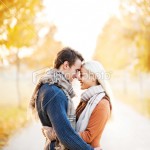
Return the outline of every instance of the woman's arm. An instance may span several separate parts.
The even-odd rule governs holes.
[[[82,132],[79,132],[79,134],[86,143],[91,143],[94,138],[99,134],[103,132],[105,126],[108,119],[110,115],[110,110],[109,101],[104,99],[102,100],[101,100],[99,104],[95,107],[94,111],[93,111],[88,124],[86,130]]]

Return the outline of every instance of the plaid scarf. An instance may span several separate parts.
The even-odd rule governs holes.
[[[52,69],[50,70],[41,78],[36,86],[29,104],[31,109],[32,109],[32,111],[36,116],[37,112],[36,107],[36,102],[38,94],[38,92],[41,86],[44,84],[49,83],[47,84],[52,85],[54,84],[63,90],[68,100],[68,106],[67,115],[70,122],[73,128],[75,129],[76,123],[76,117],[75,112],[74,105],[72,101],[72,99],[75,95],[75,94],[72,87],[71,83],[66,78],[64,74],[60,71],[56,69]],[[56,147],[56,149],[63,150],[61,149],[65,149],[59,141]]]

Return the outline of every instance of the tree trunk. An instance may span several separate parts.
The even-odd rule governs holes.
[[[16,56],[16,87],[17,95],[18,103],[18,107],[21,108],[21,98],[20,87],[19,83],[20,79],[19,81],[20,69],[20,62],[19,55],[19,51],[17,51]]]
[[[127,83],[128,77],[127,70],[125,70],[124,73],[123,88],[123,91],[124,95],[127,95]]]
[[[140,100],[144,100],[144,94],[143,91],[144,93],[143,86],[143,75],[140,71],[139,73],[139,98]]]

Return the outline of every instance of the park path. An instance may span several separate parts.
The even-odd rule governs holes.
[[[102,137],[101,144],[104,150],[150,150],[150,120],[140,115],[136,112],[131,109],[130,107],[125,105],[118,101],[115,101],[113,107],[114,105],[112,117],[106,127]],[[40,123],[32,123],[25,128],[19,131],[11,138],[7,146],[2,149],[4,150],[41,150],[43,149],[44,141],[44,137],[42,136]]]

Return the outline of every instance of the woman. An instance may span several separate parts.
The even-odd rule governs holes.
[[[101,149],[100,138],[101,140],[102,133],[109,118],[111,113],[112,107],[110,99],[112,98],[111,89],[110,91],[106,77],[106,73],[103,67],[99,62],[95,61],[91,61],[84,63],[81,68],[80,77],[78,78],[81,84],[81,89],[86,91],[82,92],[81,99],[81,100],[76,110],[77,123],[76,124],[76,130],[83,140],[89,144],[94,148]],[[46,137],[47,137],[51,140],[52,140],[56,137],[54,130],[45,127],[44,126],[43,131]]]

